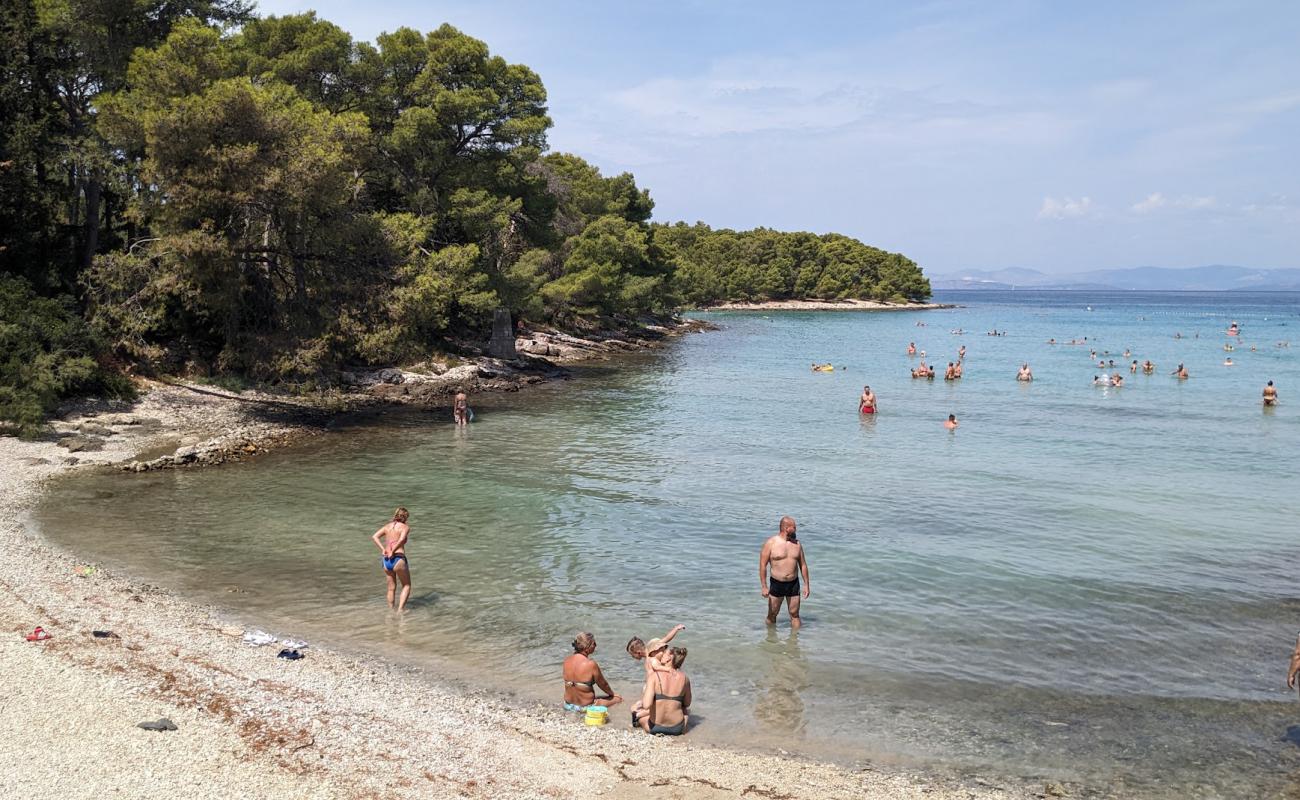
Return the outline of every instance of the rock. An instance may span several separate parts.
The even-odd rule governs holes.
[[[24,465],[29,466],[47,465],[51,463],[48,459],[33,457],[25,457],[18,460]]]
[[[189,463],[195,461],[198,457],[198,449],[192,446],[178,448],[171,458],[177,463]],[[161,458],[150,463],[162,462]]]
[[[62,463],[67,466],[74,466],[81,462],[80,460],[74,457],[69,456],[63,459]]]
[[[1044,788],[1044,795],[1051,797],[1064,797],[1069,793],[1061,783],[1047,783]]]
[[[95,422],[82,422],[76,427],[80,433],[104,437],[115,435],[115,431],[105,425]]]
[[[103,441],[84,436],[75,436],[67,436],[59,439],[58,444],[66,449],[70,452],[95,452],[103,449]]]
[[[138,723],[137,727],[147,730],[154,731],[175,731],[179,728],[170,720],[164,717],[156,721]]]

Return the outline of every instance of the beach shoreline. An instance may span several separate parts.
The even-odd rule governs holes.
[[[632,733],[620,723],[594,730],[556,709],[448,684],[436,675],[372,657],[312,647],[301,662],[276,659],[277,646],[247,647],[238,613],[198,604],[137,578],[97,567],[32,534],[25,521],[48,480],[88,469],[124,469],[177,440],[190,440],[236,459],[328,430],[314,412],[263,406],[239,395],[163,384],[131,403],[86,403],[56,424],[56,431],[85,431],[102,437],[101,449],[71,453],[56,442],[0,437],[0,613],[9,621],[0,654],[4,685],[21,687],[4,705],[14,733],[0,757],[0,794],[32,797],[151,796],[178,789],[193,797],[564,797],[616,795],[631,798],[858,797],[993,798],[1027,796],[992,782],[933,776],[881,767],[858,771],[793,757],[702,746]],[[181,730],[155,734],[135,725],[162,716],[173,720]],[[28,642],[22,637],[38,624],[54,636],[47,642]],[[95,639],[93,629],[110,629],[121,638]]]
[[[717,311],[853,311],[886,312],[930,310],[957,308],[957,304],[939,303],[898,303],[852,299],[842,300],[797,300],[746,302],[731,302],[692,310],[712,312]]]

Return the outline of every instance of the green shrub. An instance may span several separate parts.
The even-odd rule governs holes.
[[[24,279],[0,274],[0,422],[24,435],[36,434],[61,399],[78,394],[99,394],[118,397],[134,395],[133,387],[124,376],[103,366],[98,359],[100,348],[69,297],[53,298],[39,297]]]

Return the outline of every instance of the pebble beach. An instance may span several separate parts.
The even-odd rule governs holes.
[[[632,732],[619,723],[592,729],[560,710],[442,681],[437,674],[360,655],[309,646],[300,662],[277,659],[275,646],[250,647],[241,638],[259,623],[232,610],[196,605],[139,575],[116,574],[42,541],[30,532],[24,519],[47,481],[75,470],[121,469],[181,440],[199,452],[248,457],[325,429],[266,412],[265,398],[160,384],[133,404],[83,404],[55,423],[56,434],[91,430],[103,439],[96,449],[74,453],[54,442],[0,437],[0,679],[0,715],[7,731],[0,749],[0,796],[37,798],[122,797],[396,798],[415,797],[551,798],[615,796],[624,798],[990,798],[1038,796],[1041,792],[974,779],[963,782],[870,765],[853,770],[783,755],[693,745],[689,738],[671,741]],[[178,730],[153,732],[136,725],[163,717]],[[39,625],[53,637],[37,643],[23,639]],[[91,630],[110,630],[114,637],[94,638]]]

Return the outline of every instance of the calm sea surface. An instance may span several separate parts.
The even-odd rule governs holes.
[[[468,432],[450,425],[450,412],[399,412],[252,463],[205,470],[83,477],[57,484],[35,516],[43,533],[76,551],[225,606],[268,629],[423,663],[532,697],[560,698],[559,664],[577,630],[595,631],[600,659],[618,692],[635,693],[641,672],[621,648],[631,634],[649,637],[683,621],[701,740],[778,747],[847,762],[872,760],[1020,778],[1079,780],[1117,795],[1276,796],[1300,787],[1300,705],[1282,684],[1300,617],[1300,294],[983,292],[940,294],[963,308],[928,313],[701,313],[723,328],[515,397],[484,397]],[[757,575],[758,549],[784,513],[797,517],[813,575],[803,632],[765,628]],[[379,557],[368,537],[400,503],[412,509],[413,608],[398,622],[384,608]],[[942,369],[966,345],[966,377],[955,383],[910,380],[909,340]],[[1092,347],[1123,370],[1123,388],[1094,388]],[[880,414],[860,418],[855,401],[865,383],[879,396]],[[1260,391],[1270,378],[1279,386],[1281,405],[1262,409]],[[1155,361],[1155,375],[1128,375],[1132,359]],[[1037,380],[1017,384],[1016,368],[1027,360]],[[830,375],[809,372],[812,360],[844,367]],[[955,434],[940,425],[950,412],[962,422]],[[1240,338],[1223,335],[1232,319],[1243,326]],[[1090,346],[1048,345],[1086,336]],[[1168,375],[1182,361],[1191,380]]]

